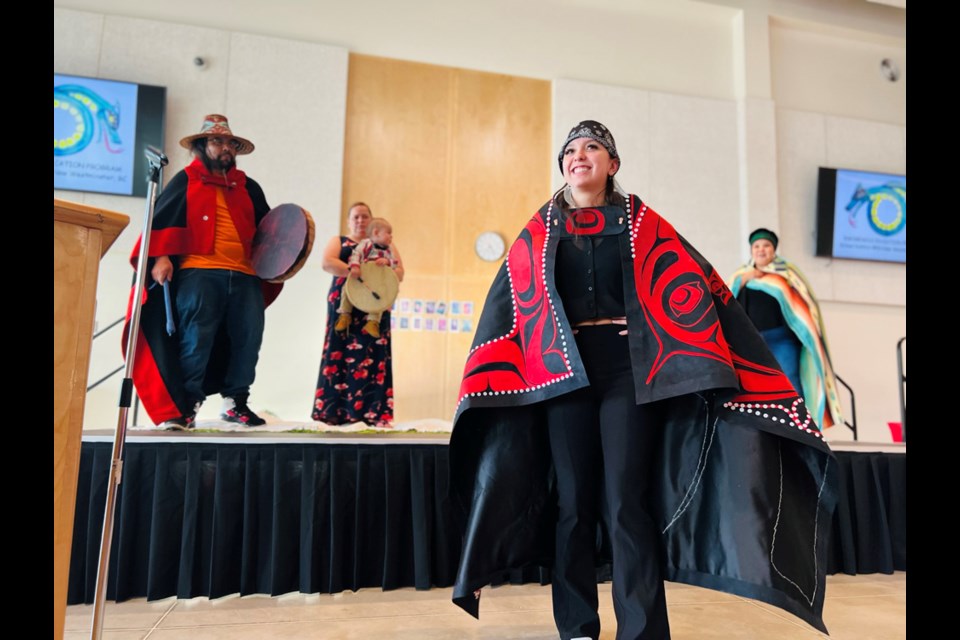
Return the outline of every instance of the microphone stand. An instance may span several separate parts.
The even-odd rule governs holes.
[[[168,165],[168,159],[161,151],[148,145],[145,151],[149,164],[149,185],[137,268],[133,303],[126,347],[125,371],[121,386],[118,420],[112,456],[100,550],[91,633],[91,640],[99,640],[102,634],[103,618],[117,491],[122,476],[123,452],[129,411],[134,393],[132,374],[134,364],[149,247],[150,235],[158,186],[163,166]]]

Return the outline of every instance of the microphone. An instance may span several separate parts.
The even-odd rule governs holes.
[[[146,145],[145,156],[152,162],[162,167],[167,165],[169,161],[166,155],[161,151],[151,145]]]

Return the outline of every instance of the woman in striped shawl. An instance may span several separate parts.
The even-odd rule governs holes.
[[[843,421],[820,309],[809,285],[796,266],[777,255],[778,237],[774,232],[760,227],[750,234],[751,260],[732,275],[730,288],[764,339],[798,393],[803,397],[812,416],[821,430]]]

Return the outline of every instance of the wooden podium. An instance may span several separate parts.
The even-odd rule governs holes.
[[[129,222],[129,216],[54,198],[54,505],[54,639],[63,638],[76,494],[85,398],[95,310],[99,261]]]

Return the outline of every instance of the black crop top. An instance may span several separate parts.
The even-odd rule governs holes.
[[[598,208],[576,209],[559,217],[560,236],[555,263],[556,286],[569,322],[574,325],[585,320],[625,316],[622,264],[619,235],[628,231],[625,211],[621,207],[606,206]]]

